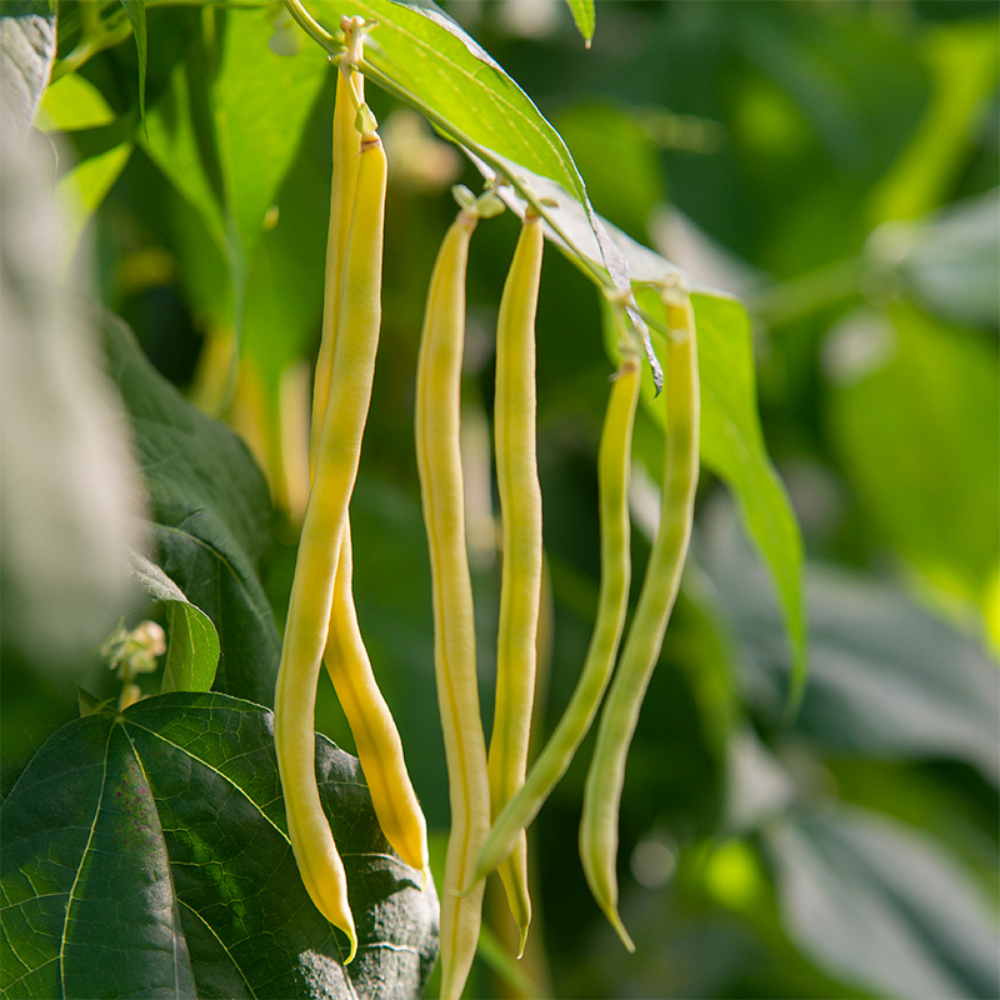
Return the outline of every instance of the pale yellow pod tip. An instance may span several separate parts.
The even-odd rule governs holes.
[[[623,944],[630,953],[635,953],[636,947],[622,920],[616,905],[609,905],[602,908],[608,920],[618,935]]]

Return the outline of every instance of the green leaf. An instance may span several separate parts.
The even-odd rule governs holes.
[[[270,542],[271,505],[263,476],[238,435],[189,404],[148,362],[127,326],[114,316],[104,314],[104,335],[111,369],[132,419],[138,451],[154,520],[153,532],[160,549],[160,565],[193,604],[205,612],[218,630],[221,650],[215,688],[265,704],[271,704],[281,646],[273,616],[258,576],[258,563]]]
[[[151,109],[147,120],[148,152],[155,163],[205,219],[216,242],[229,263],[239,318],[250,260],[279,187],[295,155],[308,116],[330,68],[321,49],[310,45],[298,56],[291,58],[276,56],[267,46],[273,27],[264,8],[227,11],[218,36],[206,29],[206,19],[192,36],[185,61],[175,69],[168,89]]]
[[[432,885],[421,892],[421,875],[396,857],[380,832],[358,761],[317,736],[317,773],[321,798],[343,858],[359,939],[358,956],[345,970],[346,939],[320,916],[302,885],[287,835],[273,743],[273,716],[260,707],[217,694],[176,693],[146,699],[122,713],[101,713],[70,723],[53,736],[30,763],[0,811],[0,922],[3,932],[1,986],[6,997],[151,996],[398,998],[418,996],[436,951],[437,899]]]
[[[835,388],[827,395],[829,427],[849,482],[866,519],[878,529],[880,537],[941,592],[978,606],[984,600],[995,574],[1000,531],[996,514],[1000,501],[1000,377],[995,348],[976,333],[940,323],[914,307],[901,304],[890,309],[889,320],[870,314],[855,315],[828,341],[825,361]]]
[[[425,115],[439,131],[453,139],[475,159],[488,164],[488,177],[499,170],[523,196],[529,190],[539,198],[545,194],[536,180],[542,178],[579,204],[597,248],[596,255],[586,253],[562,236],[585,266],[593,260],[598,268],[591,275],[621,291],[628,288],[628,264],[606,236],[590,205],[584,182],[563,140],[520,87],[486,51],[436,4],[419,0],[328,0],[312,5],[327,25],[336,28],[342,16],[360,15],[379,22],[365,48],[362,69],[366,77]],[[555,221],[545,206],[535,204],[545,219]]]
[[[803,552],[798,523],[782,483],[767,454],[757,414],[753,355],[749,318],[740,302],[698,294],[692,296],[697,328],[702,405],[701,455],[706,465],[726,482],[735,497],[743,525],[770,571],[782,611],[793,657],[789,704],[795,705],[801,697],[807,676],[807,631],[803,598]]]
[[[859,574],[813,566],[806,575],[810,626],[810,680],[794,723],[795,732],[814,744],[839,755],[896,760],[945,758],[969,763],[994,785],[1000,784],[1000,734],[995,723],[1000,709],[1000,671],[977,640],[916,605],[897,589],[865,581]],[[711,506],[702,516],[697,558],[710,578],[741,647],[748,701],[773,724],[778,721],[789,666],[779,612],[762,585],[763,572],[738,534],[734,516]]]
[[[939,205],[964,165],[975,134],[977,118],[985,113],[996,92],[1000,51],[994,20],[944,23],[927,33],[923,54],[933,79],[933,90],[925,115],[906,147],[870,197],[872,221],[916,218]]]
[[[871,278],[877,281],[895,280],[904,290],[932,312],[944,319],[994,329],[1000,318],[1000,285],[994,278],[1000,270],[1000,192],[995,188],[984,194],[955,203],[939,213],[916,222],[887,223],[875,231],[866,246],[866,256],[875,268]]]
[[[47,87],[44,94],[35,126],[43,131],[59,130],[69,132],[111,125],[115,121],[116,115],[104,96],[96,86],[79,73],[69,73]]]
[[[447,133],[476,152],[491,152],[556,182],[582,202],[586,201],[585,187],[562,140],[523,91],[470,35],[434,4],[388,0],[333,0],[313,5],[327,25],[338,26],[341,16],[357,14],[378,21],[364,52],[365,74],[425,113]]]
[[[750,325],[745,309],[737,300],[695,293],[692,298],[696,318],[701,396],[701,460],[727,484],[736,502],[743,526],[768,568],[782,611],[793,662],[788,703],[793,707],[801,697],[807,675],[807,633],[802,591],[803,551],[798,524],[782,483],[767,454],[758,418]],[[642,292],[639,301],[662,324],[662,307],[656,294]],[[658,421],[664,420],[661,406],[650,409]],[[664,349],[660,333],[654,333],[654,345]]]
[[[799,815],[767,828],[763,837],[777,871],[779,901],[788,933],[829,972],[884,995],[927,1000],[995,997],[1000,983],[995,915],[988,910],[968,875],[932,841],[905,826],[858,808]]]
[[[0,93],[3,103],[11,113],[11,120],[24,133],[31,125],[50,76],[56,53],[56,23],[55,0],[5,0],[0,9]]]
[[[310,350],[317,334],[322,310],[330,183],[329,139],[332,90],[327,101],[319,101],[306,126],[313,134],[324,135],[324,161],[318,163],[315,152],[304,143],[275,197],[277,224],[261,236],[249,268],[242,346],[244,357],[253,359],[276,412],[279,381],[283,372]]]
[[[147,58],[147,33],[145,0],[121,0],[132,28],[137,50],[140,117],[144,127],[146,110],[145,101]]]
[[[220,652],[218,633],[207,615],[188,601],[179,587],[155,564],[137,553],[133,557],[133,576],[152,600],[167,604],[167,629],[169,641],[162,691],[207,691],[211,689],[218,663]]]
[[[595,27],[595,7],[594,0],[566,0],[577,28],[587,47],[589,50]]]

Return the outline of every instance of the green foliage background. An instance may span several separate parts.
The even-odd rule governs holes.
[[[487,0],[445,6],[523,89],[565,141],[598,214],[689,272],[700,287],[739,294],[750,316],[726,298],[699,295],[704,389],[750,409],[709,433],[691,563],[630,756],[621,826],[622,914],[639,947],[628,957],[589,899],[576,856],[576,828],[590,739],[533,828],[536,920],[524,961],[505,958],[512,931],[501,897],[488,897],[489,926],[467,995],[710,997],[996,997],[997,986],[1000,574],[998,8],[987,2],[598,2],[592,49],[585,50],[568,9],[558,3]],[[294,561],[309,371],[318,343],[328,190],[333,77],[323,50],[283,22],[277,5],[172,5],[62,4],[56,74],[36,122],[59,142],[55,171],[72,206],[58,256],[92,274],[101,309],[74,299],[67,313],[97,332],[127,410],[133,452],[144,472],[146,539],[170,581],[136,573],[139,596],[106,588],[107,621],[80,598],[82,630],[65,639],[45,630],[46,615],[71,622],[76,604],[54,598],[20,630],[8,603],[12,564],[4,555],[3,792],[7,797],[35,749],[78,714],[74,677],[99,700],[117,691],[93,650],[122,614],[161,617],[171,634],[173,674],[204,690],[204,616],[221,651],[214,690],[268,705]],[[441,859],[449,812],[433,680],[429,577],[412,440],[413,377],[424,296],[435,250],[454,212],[449,183],[481,184],[476,170],[406,118],[399,101],[367,85],[390,155],[382,347],[353,516],[358,614]],[[610,367],[598,289],[568,258],[547,252],[538,320],[539,446],[551,598],[551,656],[538,693],[538,739],[554,727],[585,653],[599,580],[595,456]],[[768,571],[752,549],[723,481],[756,497],[778,488],[765,461],[724,451],[730,425],[755,435],[753,361],[763,437],[803,529],[810,678],[798,714],[786,713],[793,658],[785,631],[798,573],[792,558],[780,609]],[[470,468],[487,478],[494,317],[518,225],[509,212],[477,230],[470,259],[467,393]],[[473,542],[484,716],[489,724],[498,578],[490,504],[482,502]],[[661,435],[650,410],[637,423],[636,464],[657,479]],[[317,729],[350,751],[350,732],[324,678]],[[638,489],[633,554],[638,580],[648,549]],[[167,728],[184,709],[149,700]],[[77,738],[100,725],[83,719],[59,738]],[[5,402],[4,461],[15,417]],[[15,273],[5,227],[4,280]],[[154,372],[114,314],[131,326]],[[219,423],[235,426],[257,459]],[[223,712],[220,732],[240,728]]]

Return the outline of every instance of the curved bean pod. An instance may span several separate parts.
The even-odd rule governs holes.
[[[425,819],[408,775],[399,734],[388,706],[377,684],[359,627],[352,592],[352,552],[350,526],[345,524],[335,581],[325,658],[325,664],[355,740],[355,748],[365,776],[380,826],[387,840],[406,863],[424,873],[425,881],[428,863]]]
[[[593,721],[613,669],[627,611],[630,574],[630,525],[628,499],[632,433],[640,383],[638,359],[626,356],[615,377],[604,423],[598,457],[601,537],[601,578],[597,615],[585,662],[574,693],[550,739],[533,765],[522,788],[509,801],[495,820],[477,860],[474,880],[484,877],[512,852],[519,832],[530,824],[570,764],[577,749]]]
[[[542,575],[542,505],[537,466],[536,443],[535,320],[544,242],[541,219],[529,214],[525,218],[501,299],[497,330],[495,429],[496,462],[504,541],[498,637],[496,697],[488,761],[492,815],[496,817],[525,781],[536,667],[536,646]],[[520,949],[522,954],[531,916],[526,860],[527,838],[523,830],[517,834],[512,853],[497,867],[521,936]]]
[[[666,406],[667,410],[666,451],[659,526],[652,548],[635,615],[601,717],[594,754],[586,780],[579,840],[580,857],[591,892],[628,949],[634,952],[634,945],[619,916],[616,870],[619,813],[626,759],[650,677],[658,658],[670,614],[677,594],[690,538],[699,467],[699,390],[695,326],[690,302],[685,298],[683,306],[665,298],[668,328]]]
[[[376,135],[364,137],[359,167],[356,202],[344,263],[344,286],[352,292],[342,300],[341,324],[349,334],[338,338],[331,377],[331,389],[316,458],[316,474],[305,516],[296,564],[275,697],[275,742],[291,843],[305,887],[324,916],[348,935],[350,943],[349,963],[354,956],[358,942],[348,901],[344,869],[320,802],[315,774],[314,710],[317,681],[327,636],[333,589],[350,496],[353,489],[370,398],[379,331],[383,221],[386,167],[381,141]]]
[[[483,884],[463,897],[458,892],[469,880],[477,852],[489,828],[490,808],[485,741],[481,721],[477,681],[473,600],[465,534],[464,483],[459,445],[461,372],[465,321],[465,274],[469,241],[477,220],[474,212],[462,211],[445,236],[432,274],[424,320],[418,365],[415,418],[417,459],[432,569],[436,681],[449,778],[451,825],[441,903],[442,1000],[459,1000],[478,944],[481,917]]]

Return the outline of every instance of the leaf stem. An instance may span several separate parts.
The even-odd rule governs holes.
[[[292,17],[300,27],[332,57],[339,57],[346,49],[344,43],[320,25],[308,12],[299,0],[284,0],[284,4]]]
[[[827,264],[792,279],[771,285],[752,298],[749,304],[752,313],[770,326],[781,325],[808,315],[826,306],[834,304],[855,294],[867,263],[860,254]]]

